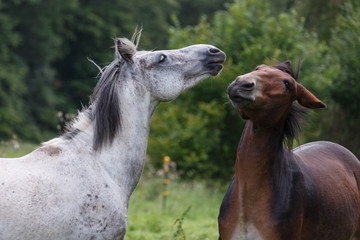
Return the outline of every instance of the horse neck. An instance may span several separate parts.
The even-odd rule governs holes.
[[[135,188],[140,178],[143,168],[145,160],[148,139],[150,128],[150,123],[151,117],[158,103],[152,99],[149,92],[141,85],[135,82],[134,85],[126,85],[120,94],[121,114],[121,128],[111,146],[101,152],[101,160],[107,171],[120,183],[118,185],[129,184],[131,191]]]
[[[239,180],[245,182],[249,185],[257,185],[263,183],[268,179],[271,178],[272,172],[272,166],[275,160],[280,156],[282,156],[283,148],[282,139],[280,129],[282,128],[265,128],[257,126],[251,121],[248,121],[243,132],[238,148],[236,164],[236,174]]]
[[[121,123],[121,127],[111,145],[104,146],[99,152],[95,153],[95,161],[99,162],[102,167],[110,177],[123,191],[129,197],[137,185],[141,175],[145,161],[147,145],[150,127],[150,119],[158,103],[159,102],[152,99],[149,92],[140,84],[134,81],[131,83],[129,82],[121,88],[119,93],[120,99]]]

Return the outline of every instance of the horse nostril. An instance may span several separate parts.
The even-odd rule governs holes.
[[[212,53],[216,53],[220,52],[220,50],[216,48],[210,48],[209,52]]]
[[[241,83],[240,81],[240,85],[239,83],[241,89],[243,90],[247,90],[248,91],[253,89],[255,85],[255,83],[253,82],[242,81]]]

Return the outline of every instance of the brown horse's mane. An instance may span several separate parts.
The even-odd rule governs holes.
[[[283,131],[282,136],[282,141],[288,148],[292,148],[294,139],[295,140],[297,140],[299,133],[301,130],[301,123],[304,118],[306,114],[306,112],[305,108],[301,107],[297,102],[294,102],[292,106],[291,110],[286,120]],[[299,72],[300,68],[300,61],[299,63],[296,70],[294,70],[292,66],[290,61],[288,59],[288,61],[271,66],[287,73],[293,78],[297,81],[298,81]]]
[[[300,195],[299,190],[303,184],[300,163],[296,160],[296,156],[292,154],[291,150],[294,140],[297,140],[301,127],[300,125],[306,114],[305,108],[301,107],[295,100],[285,122],[283,130],[280,133],[280,139],[284,146],[281,146],[275,157],[276,159],[273,164],[273,187],[272,210],[272,216],[275,220],[281,222],[285,220],[293,211],[292,209],[298,209],[298,202],[293,199],[300,199]],[[297,81],[298,79],[300,63],[295,71],[292,66],[290,61],[276,64],[273,67],[287,73]]]

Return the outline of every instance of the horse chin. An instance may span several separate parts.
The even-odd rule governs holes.
[[[209,74],[213,76],[215,76],[219,75],[219,74],[222,70],[223,69],[223,65],[219,63],[214,63],[210,64],[207,64],[211,66],[207,67],[210,69]]]
[[[197,75],[194,75],[190,77],[190,76],[185,77],[184,85],[183,90],[185,90],[192,87],[201,81],[207,78],[210,74],[209,72],[205,72]]]
[[[247,99],[242,97],[240,97],[235,100],[234,99],[230,99],[231,103],[232,103],[233,107],[239,111],[241,111],[246,107],[253,102],[251,99]]]
[[[223,68],[223,63],[224,63],[226,59],[226,54],[219,50],[215,51],[217,52],[212,52],[210,57],[208,57],[206,61],[205,66],[209,71],[210,75],[215,76],[219,74]]]

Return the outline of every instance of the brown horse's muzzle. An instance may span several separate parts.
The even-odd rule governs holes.
[[[251,78],[243,76],[239,76],[228,86],[227,91],[228,95],[232,103],[235,108],[239,108],[243,107],[252,102],[255,100],[254,95],[254,91],[256,87],[256,81],[255,81]]]

